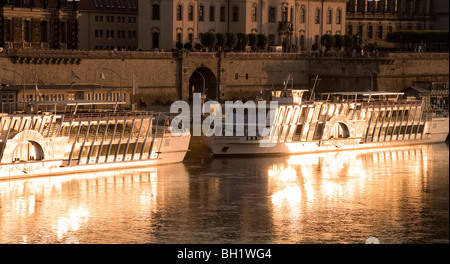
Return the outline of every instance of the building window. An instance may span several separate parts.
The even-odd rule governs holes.
[[[203,5],[199,5],[198,18],[199,21],[204,21],[204,7]]]
[[[320,42],[320,37],[321,36],[317,35],[315,37],[315,44],[319,44]]]
[[[341,9],[337,9],[336,18],[336,24],[341,24],[342,22],[342,11]]]
[[[251,14],[251,20],[252,22],[256,22],[257,20],[257,7],[255,3],[252,7]]]
[[[221,6],[220,9],[220,22],[225,22],[226,12],[225,6]]]
[[[61,41],[62,43],[66,43],[67,41],[67,23],[65,22],[61,22],[61,26],[59,27],[61,27],[60,31],[61,37]]]
[[[155,49],[159,49],[159,34],[158,32],[154,32],[152,35],[152,45],[153,43],[152,48]]]
[[[48,42],[48,21],[41,21],[41,42]]]
[[[194,13],[194,7],[193,5],[189,5],[188,8],[188,21],[193,21]]]
[[[357,12],[365,12],[365,0],[356,0],[357,2]]]
[[[300,37],[300,48],[303,49],[305,48],[305,37],[306,36],[302,35]]]
[[[233,12],[232,11],[233,18],[233,22],[238,22],[239,20],[239,7],[235,6],[234,6],[232,10]]]
[[[282,22],[287,22],[288,20],[288,9],[287,7],[283,7],[282,10],[281,17],[282,15]]]
[[[269,8],[268,22],[275,22],[276,20],[276,8],[272,6],[270,7]]]
[[[29,20],[25,20],[24,23],[24,41],[27,42],[31,42],[31,21]]]
[[[176,41],[181,43],[182,41],[182,34],[181,33],[177,33]]]
[[[373,35],[373,26],[369,25],[371,26],[368,26],[368,31],[367,32],[368,38],[372,39]]]
[[[327,16],[326,18],[327,24],[331,24],[332,22],[332,11],[333,10],[329,9],[327,11]]]
[[[378,38],[381,39],[383,38],[383,27],[382,26],[378,26]]]
[[[305,23],[306,21],[306,8],[303,4],[301,7],[300,14],[300,23]]]
[[[214,22],[215,20],[215,8],[212,4],[209,9],[209,20],[210,22]]]
[[[315,9],[314,22],[316,24],[320,24],[320,9],[318,8]]]
[[[153,4],[152,7],[152,20],[160,20],[160,5],[158,4]]]
[[[359,25],[361,26],[358,26],[357,35],[362,36],[363,30],[363,26]]]
[[[176,19],[179,21],[181,21],[183,17],[183,6],[181,5],[177,5],[176,12]]]
[[[347,33],[348,35],[352,35],[353,34],[353,30],[351,25],[347,26]]]

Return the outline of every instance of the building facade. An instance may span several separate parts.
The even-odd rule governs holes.
[[[270,46],[282,46],[286,50],[296,49],[309,51],[314,43],[318,43],[321,36],[327,33],[332,34],[345,34],[346,0],[219,0],[215,1],[199,0],[139,0],[139,33],[138,46],[145,50],[160,49],[169,50],[174,48],[177,42],[185,43],[190,42],[194,44],[199,42],[200,34],[207,32],[223,33],[227,32],[242,33],[261,33],[268,36]]]
[[[348,0],[346,9],[347,11],[347,34],[354,35],[359,35],[362,39],[364,45],[372,44],[382,47],[393,47],[395,44],[386,42],[387,33],[402,30],[431,30],[435,29],[444,30],[448,30],[448,22],[449,2],[440,0]]]
[[[138,13],[138,5],[137,0],[84,0],[79,3],[79,8],[80,16],[79,20],[80,28],[83,28],[79,35],[80,41],[80,49],[87,50],[136,50],[138,39],[137,35],[138,29],[137,17]]]
[[[26,0],[0,0],[0,47],[6,48],[25,49],[78,49],[78,2],[70,2],[66,0],[44,0],[40,1]]]

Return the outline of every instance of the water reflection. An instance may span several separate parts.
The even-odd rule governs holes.
[[[228,171],[245,166],[249,172],[257,171],[260,178],[254,180],[267,187],[267,218],[270,231],[266,238],[273,243],[360,243],[369,237],[376,236],[384,243],[406,243],[410,242],[421,243],[428,241],[448,243],[448,145],[443,144],[383,149],[303,155],[285,157],[250,159],[216,159],[210,165],[218,171]],[[247,173],[246,177],[252,177],[252,173]],[[240,195],[249,195],[244,191]],[[241,217],[245,218],[245,211]]]
[[[198,153],[187,158],[185,163],[151,168],[9,181],[0,181],[0,243],[64,243],[69,239],[74,238],[81,243],[364,243],[367,238],[376,237],[383,243],[448,243],[448,146],[444,144],[396,148],[280,157],[236,158],[212,158]]]

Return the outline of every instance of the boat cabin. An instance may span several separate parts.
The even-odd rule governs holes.
[[[385,101],[398,101],[402,98],[404,93],[400,92],[367,91],[366,91],[361,92],[337,92],[327,93],[321,94],[321,100],[335,102],[364,102]]]
[[[280,104],[301,104],[303,95],[305,92],[309,92],[308,90],[290,89],[284,89],[282,90],[271,90],[270,99],[272,101],[277,101],[279,105]]]

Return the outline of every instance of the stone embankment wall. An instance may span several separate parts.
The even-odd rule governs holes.
[[[398,53],[388,54],[378,57],[340,58],[332,57],[314,58],[299,54],[259,53],[184,53],[180,54],[152,52],[35,51],[18,50],[0,53],[0,69],[4,68],[11,69],[22,75],[25,84],[34,85],[37,77],[39,85],[69,85],[75,81],[75,85],[88,84],[131,88],[133,84],[133,75],[136,75],[139,87],[139,93],[136,97],[136,102],[141,98],[148,104],[169,100],[188,100],[194,76],[197,83],[202,83],[200,77],[205,79],[212,97],[219,95],[220,99],[247,98],[257,95],[262,88],[281,87],[284,79],[292,75],[295,88],[310,89],[316,74],[321,80],[316,89],[317,92],[334,91],[364,91],[370,89],[388,91],[399,91],[411,85],[413,81],[449,81],[449,53]],[[13,72],[0,70],[0,84],[5,85],[22,85],[22,78]],[[72,78],[72,72],[79,76],[80,80]],[[103,72],[105,79],[100,78]]]

